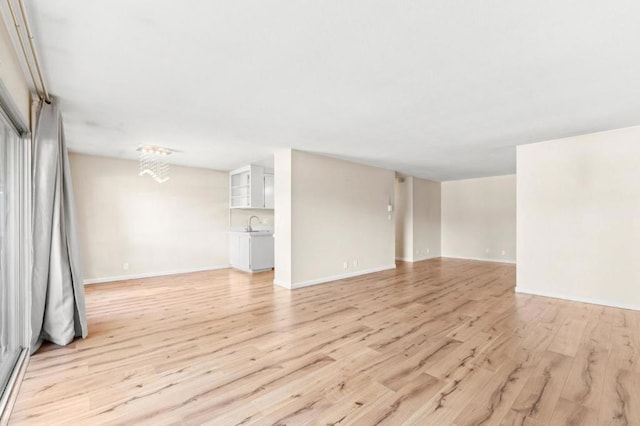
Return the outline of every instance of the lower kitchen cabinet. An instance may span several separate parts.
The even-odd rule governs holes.
[[[232,267],[249,272],[256,272],[270,270],[274,267],[274,242],[272,233],[256,232],[230,232],[230,263]]]

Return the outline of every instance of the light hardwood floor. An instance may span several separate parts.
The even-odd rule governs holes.
[[[193,424],[232,425],[305,424],[530,425],[557,424],[580,425],[640,425],[640,312],[531,296],[514,294],[515,266],[449,259],[438,259],[414,264],[398,263],[398,269],[292,291],[272,286],[272,273],[252,275],[226,270],[89,286],[86,293],[90,336],[61,349],[48,346],[32,357],[12,418],[12,424]]]

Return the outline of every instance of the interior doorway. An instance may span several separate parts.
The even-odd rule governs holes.
[[[396,260],[406,260],[411,258],[411,252],[413,233],[411,215],[411,208],[410,204],[412,201],[411,190],[412,192],[412,183],[411,178],[396,173],[394,192],[395,216],[395,221],[396,230],[395,234],[396,238],[395,248]]]

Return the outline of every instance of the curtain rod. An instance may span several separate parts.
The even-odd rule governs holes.
[[[50,103],[51,101],[44,79],[36,49],[34,39],[26,14],[23,2],[23,0],[18,0],[18,3],[25,31],[29,40],[29,44],[31,53],[31,57],[35,65],[35,67],[42,90],[42,95],[38,94],[39,90],[31,65],[31,63],[23,37],[20,24],[16,16],[11,0],[6,0],[11,13],[19,41],[32,82],[37,93],[40,98],[45,100],[45,102]]]

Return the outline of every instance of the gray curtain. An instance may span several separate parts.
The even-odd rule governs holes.
[[[87,330],[83,284],[70,170],[63,128],[62,118],[55,100],[50,104],[41,101],[37,110],[35,131],[33,137],[33,227],[32,330],[31,351],[36,351],[44,339],[59,345],[66,345],[78,336],[87,337]]]

